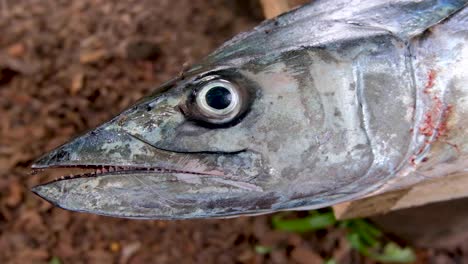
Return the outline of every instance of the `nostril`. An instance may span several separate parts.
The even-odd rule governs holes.
[[[188,114],[183,106],[179,105],[177,107],[176,105],[176,110],[177,110],[184,115],[187,115]]]

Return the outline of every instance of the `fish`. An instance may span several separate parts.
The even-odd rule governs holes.
[[[50,170],[56,168],[88,169],[95,171],[61,178],[32,188],[34,193],[58,207],[73,211],[116,217],[138,219],[166,219],[225,218],[293,210],[306,210],[325,207],[388,190],[392,182],[408,184],[467,170],[468,144],[468,15],[467,0],[317,0],[262,23],[251,30],[238,35],[107,122],[40,157],[31,168],[35,170]]]

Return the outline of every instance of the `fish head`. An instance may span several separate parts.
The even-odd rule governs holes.
[[[249,34],[236,38],[132,106],[109,121],[61,146],[39,159],[33,167],[37,169],[68,167],[97,169],[95,173],[67,177],[32,188],[35,193],[54,204],[65,209],[126,218],[171,219],[226,217],[249,214],[258,214],[304,207],[323,207],[349,197],[357,192],[348,190],[357,186],[360,177],[366,174],[373,161],[373,156],[366,133],[362,126],[356,92],[346,64],[334,58],[333,51],[325,51],[321,48],[307,49],[297,45],[289,49],[260,50],[253,42],[266,34],[262,29],[255,29]],[[283,43],[288,40],[279,28],[271,37]],[[269,27],[276,23],[270,20]]]

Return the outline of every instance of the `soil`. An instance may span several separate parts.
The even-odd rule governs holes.
[[[168,221],[142,221],[119,219],[79,213],[72,213],[52,206],[28,191],[33,186],[60,175],[30,175],[30,164],[40,155],[108,119],[165,81],[176,75],[187,65],[207,54],[217,46],[237,33],[252,27],[262,20],[261,11],[256,1],[211,0],[207,1],[95,0],[0,0],[0,263],[317,263],[332,257],[339,263],[371,263],[349,248],[342,231],[334,229],[303,235],[274,231],[270,226],[270,216],[246,217],[222,220]],[[418,254],[420,261],[441,259],[451,261],[456,253],[421,250]],[[270,254],[259,254],[253,249],[258,245],[273,247]]]

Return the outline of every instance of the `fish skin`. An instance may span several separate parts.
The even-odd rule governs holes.
[[[468,150],[466,133],[468,108],[463,104],[468,97],[468,91],[463,85],[467,79],[468,50],[465,46],[468,35],[467,1],[454,0],[392,1],[331,1],[321,0],[267,21],[249,32],[240,34],[175,79],[168,82],[155,92],[106,123],[43,156],[33,167],[40,168],[75,166],[116,166],[146,168],[164,168],[164,171],[115,171],[92,177],[78,177],[56,181],[34,187],[34,192],[57,206],[70,210],[119,217],[146,219],[175,219],[214,218],[267,213],[276,211],[319,208],[361,197],[373,192],[385,190],[387,184],[397,179],[409,182],[465,170]],[[212,125],[201,122],[189,114],[194,90],[212,76],[218,76],[233,82],[243,89],[244,109],[237,119],[226,125]]]

